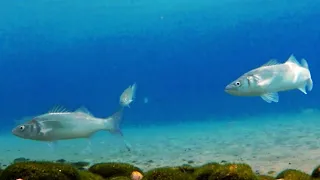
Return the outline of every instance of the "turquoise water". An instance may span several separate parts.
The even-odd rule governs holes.
[[[319,17],[320,2],[309,0],[276,1],[248,0],[244,1],[230,0],[221,2],[202,0],[196,1],[182,0],[166,1],[126,0],[96,1],[90,2],[81,0],[76,2],[59,0],[51,1],[10,1],[0,0],[0,76],[1,138],[8,144],[0,150],[4,154],[0,162],[6,165],[14,159],[22,156],[31,159],[44,159],[53,160],[63,158],[72,160],[85,159],[92,162],[113,160],[133,162],[147,169],[162,165],[179,164],[192,160],[197,165],[211,160],[244,161],[261,171],[278,170],[288,165],[309,171],[317,165],[317,124],[320,93],[317,89],[317,81],[320,76],[317,70],[319,66],[320,32]],[[72,111],[82,106],[87,107],[95,117],[106,117],[117,111],[120,93],[135,81],[138,86],[136,98],[130,108],[126,108],[121,126],[126,140],[132,145],[132,154],[126,152],[121,138],[101,131],[92,137],[92,152],[86,152],[87,139],[58,141],[53,154],[47,143],[21,139],[12,135],[11,131],[16,125],[33,117],[47,112],[56,105],[61,105]],[[314,89],[306,95],[297,90],[280,93],[280,102],[268,104],[259,97],[237,97],[226,94],[223,87],[245,72],[266,63],[270,59],[275,58],[284,63],[292,53],[299,59],[303,58],[307,59],[314,82]],[[314,158],[301,156],[304,153],[315,154]],[[179,154],[184,157],[173,160]],[[151,159],[156,163],[146,164]],[[296,156],[301,158],[295,163]],[[192,151],[185,153],[191,147]],[[261,148],[267,151],[262,153]]]

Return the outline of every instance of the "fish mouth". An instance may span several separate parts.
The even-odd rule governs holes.
[[[15,130],[16,129],[12,129],[11,133],[16,136],[17,136],[17,134]]]
[[[236,89],[233,85],[227,85],[224,90],[227,94],[234,95],[238,95],[239,92],[237,91],[237,87]]]
[[[234,88],[230,85],[227,85],[224,89],[225,92],[231,92],[233,89]]]

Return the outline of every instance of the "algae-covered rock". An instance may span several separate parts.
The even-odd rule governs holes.
[[[79,171],[80,177],[81,180],[104,180],[104,178],[99,175],[92,173],[88,171]]]
[[[1,174],[0,179],[3,180],[15,180],[21,178],[25,180],[44,180],[48,179],[61,180],[80,180],[80,176],[78,172],[75,168],[70,165],[62,164],[58,163],[44,162],[18,162],[20,163],[16,163],[12,164],[5,169]]]
[[[91,166],[89,169],[90,172],[97,174],[105,178],[117,177],[119,176],[130,177],[132,172],[135,171],[139,171],[142,175],[142,171],[141,169],[130,164],[124,163],[101,163]]]
[[[27,162],[31,160],[23,157],[20,157],[15,159],[14,158],[13,163],[23,162]]]
[[[280,173],[276,176],[276,179],[293,180],[310,180],[311,176],[301,171],[292,169],[289,169],[285,170]]]
[[[313,171],[311,177],[314,178],[319,178],[320,180],[320,165],[316,167]]]
[[[197,168],[187,164],[183,164],[183,165],[175,167],[176,169],[184,173],[186,173],[193,174],[196,170]]]
[[[228,163],[217,167],[217,168],[214,169],[211,175],[208,180],[220,180],[224,179],[233,180],[256,180],[258,179],[254,172],[252,170],[250,166],[246,164],[232,164]]]
[[[195,172],[194,173],[195,179],[198,180],[208,180],[209,178],[214,172],[217,168],[221,166],[220,164],[214,162],[212,163],[208,163],[201,166],[197,168]]]
[[[194,174],[196,180],[219,180],[223,179],[234,180],[257,180],[257,176],[254,173],[249,165],[245,164],[235,164],[225,163],[221,164],[217,163],[208,163],[198,168]]]
[[[88,162],[82,161],[78,161],[80,162],[71,162],[70,164],[74,167],[79,170],[85,170],[86,168],[87,167],[91,164]]]
[[[270,176],[275,176],[276,174],[276,172],[272,170],[271,170],[266,173]]]
[[[120,176],[118,177],[114,177],[107,179],[110,180],[131,180],[131,178],[124,176]]]
[[[179,170],[179,168],[165,167],[161,167],[163,168],[159,168],[153,169],[145,173],[143,180],[192,180],[194,179],[192,175],[188,173],[184,173]]]
[[[258,178],[258,180],[276,180],[274,177],[265,175],[259,175]]]

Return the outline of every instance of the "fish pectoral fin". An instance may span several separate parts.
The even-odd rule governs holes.
[[[269,103],[274,102],[279,102],[279,96],[277,92],[273,92],[275,93],[266,93],[262,95],[261,94],[261,98],[265,101]]]
[[[268,86],[271,82],[272,79],[271,78],[267,79],[258,81],[257,85],[263,87],[264,87]]]
[[[40,130],[40,134],[41,132],[44,136],[45,135],[49,132],[52,131],[52,128],[43,128]]]
[[[257,83],[258,86],[267,86],[271,83],[272,79],[273,78],[264,79],[260,76],[258,75],[254,75],[252,76]]]
[[[47,129],[52,128],[50,129],[55,128],[62,128],[63,126],[61,123],[61,122],[54,120],[48,120],[46,121],[45,121],[41,123],[44,129]]]

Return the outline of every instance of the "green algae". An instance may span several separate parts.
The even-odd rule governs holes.
[[[175,167],[164,167],[160,168],[156,168],[149,171],[145,173],[143,180],[194,180],[193,175],[189,174],[191,173],[187,173],[181,172],[181,170],[179,168]]]
[[[116,163],[112,162],[108,163],[99,163],[92,166],[87,170],[81,170],[83,167],[89,165],[85,162],[75,163],[63,163],[43,162],[30,161],[26,162],[17,162],[12,164],[3,170],[0,169],[0,180],[15,180],[21,178],[25,180],[106,180],[131,180],[131,175],[133,171],[137,171],[143,174],[143,171],[139,168],[133,165],[125,163]],[[320,180],[320,165],[313,170],[312,175],[310,175],[301,171],[293,169],[287,169],[279,173],[275,178],[271,176],[255,174],[249,165],[240,163],[219,163],[211,162],[213,163],[208,163],[201,166],[193,166],[186,164],[180,166],[155,168],[148,171],[144,174],[143,180],[273,180],[277,179],[290,180]],[[276,172],[268,173],[269,174],[273,174]]]
[[[13,179],[13,180],[21,178],[25,180],[44,180],[48,179],[63,180],[80,180],[80,176],[78,172],[75,168],[70,165],[48,162],[20,162],[18,163],[14,163],[9,166],[1,173],[0,180],[9,180]]]
[[[219,180],[223,179],[234,180],[256,180],[258,179],[256,175],[252,170],[252,169],[249,165],[245,164],[241,164],[226,163],[216,168],[211,175],[208,180]]]
[[[112,162],[108,163],[99,163],[94,165],[89,168],[89,171],[95,174],[97,174],[105,178],[117,177],[118,176],[130,177],[133,171],[137,171],[143,174],[141,169],[130,164],[124,163],[119,163]]]
[[[222,166],[222,165],[218,163],[212,162],[213,163],[208,163],[201,166],[197,168],[195,172],[194,171],[194,175],[196,180],[208,180],[211,175],[215,172],[218,167]]]
[[[105,180],[104,178],[99,175],[92,173],[88,171],[79,171],[80,179],[83,180]]]
[[[259,175],[257,176],[258,180],[276,180],[274,177],[265,175]]]
[[[188,164],[184,164],[180,166],[178,166],[170,167],[174,170],[175,170],[179,171],[183,173],[186,173],[191,175],[196,171],[197,167],[194,167]]]
[[[90,163],[82,161],[78,161],[80,162],[74,162],[68,163],[77,169],[79,170],[83,170],[87,168],[85,167],[87,167],[91,164]]]
[[[124,176],[120,176],[118,177],[114,177],[107,179],[110,180],[131,180],[131,178]]]
[[[216,163],[208,163],[198,168],[196,172],[195,173],[195,179],[198,180],[222,180],[226,179],[231,180],[256,180],[258,179],[254,172],[252,170],[250,166],[246,164],[238,164],[226,163],[222,164]]]
[[[292,169],[287,169],[279,173],[276,177],[276,179],[293,180],[310,180],[311,178],[311,176],[301,171]]]

